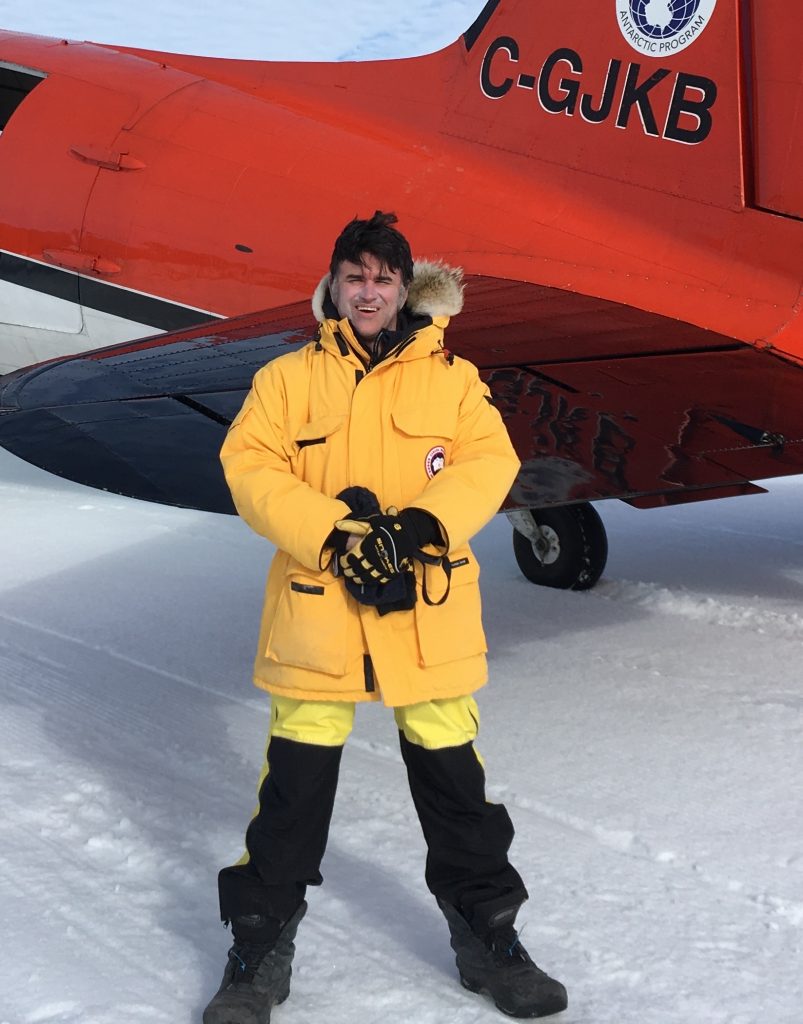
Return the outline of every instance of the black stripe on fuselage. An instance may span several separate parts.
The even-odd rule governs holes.
[[[159,330],[168,331],[191,327],[218,318],[213,314],[126,289],[55,267],[43,264],[5,252],[0,252],[0,279],[59,299],[77,304],[130,321],[154,327]]]

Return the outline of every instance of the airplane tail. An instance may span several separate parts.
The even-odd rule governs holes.
[[[456,46],[452,59],[462,47],[462,69],[443,120],[442,131],[525,160],[554,161],[587,173],[732,208],[744,201],[742,76],[740,6],[736,0],[576,0],[569,7],[546,0],[490,0]]]
[[[803,161],[803,77],[799,57],[803,44],[803,25],[794,0],[776,0],[772,5],[756,0],[576,0],[569,7],[544,0],[489,0],[462,40],[468,78],[447,117],[451,132],[525,156],[548,159],[558,151],[561,162],[594,173],[732,209],[745,206],[803,219],[803,180],[797,171]]]
[[[794,0],[575,0],[567,6],[544,0],[489,0],[449,56],[460,65],[440,128],[442,136],[481,148],[501,182],[512,177],[518,181],[522,218],[537,203],[541,222],[559,219],[564,232],[587,240],[573,247],[574,259],[590,252],[588,224],[596,224],[598,241],[614,238],[621,255],[641,253],[653,264],[643,275],[631,264],[625,301],[661,310],[655,272],[706,295],[717,289],[724,259],[731,267],[724,295],[751,296],[747,307],[732,302],[733,314],[719,323],[733,337],[770,338],[773,349],[798,361],[803,357],[803,326],[799,321],[800,273],[790,270],[789,252],[799,250],[803,211],[803,85],[803,26]],[[763,323],[744,324],[771,275],[786,312],[775,325],[768,305]],[[704,324],[691,292],[687,319]],[[531,252],[543,251],[544,235],[539,231]],[[784,257],[770,234],[783,235]],[[599,293],[589,277],[582,289]],[[696,280],[683,279],[694,265]],[[746,214],[752,231],[744,231]]]

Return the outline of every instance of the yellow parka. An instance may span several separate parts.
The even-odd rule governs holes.
[[[222,448],[221,460],[238,512],[256,532],[268,538],[277,548],[268,576],[254,676],[256,685],[280,695],[313,700],[382,700],[391,707],[468,694],[483,686],[487,677],[477,564],[467,541],[497,512],[520,466],[501,418],[473,364],[445,352],[442,332],[462,304],[460,272],[440,264],[418,263],[406,306],[412,328],[407,339],[371,370],[347,319],[338,320],[328,294],[328,277],[320,284],[312,304],[320,323],[319,337],[301,349],[275,359],[260,370]],[[348,515],[349,507],[334,496],[353,485],[374,491],[382,507],[418,507],[440,522],[452,567],[450,595],[442,605],[428,605],[420,595],[423,567],[417,563],[419,595],[414,609],[380,616],[374,607],[359,604],[330,570],[331,551],[326,545],[336,521]],[[436,600],[444,590],[445,576],[439,568],[426,568],[429,595]]]

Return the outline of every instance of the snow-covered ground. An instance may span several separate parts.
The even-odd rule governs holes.
[[[615,502],[601,506],[612,544],[608,571],[596,590],[582,595],[537,589],[521,579],[511,555],[508,525],[499,517],[479,536],[492,681],[481,695],[481,741],[492,797],[506,801],[517,827],[514,855],[533,897],[522,913],[525,945],[570,988],[566,1024],[797,1024],[803,1022],[803,744],[803,515],[803,482],[773,481],[770,495],[644,513]],[[249,683],[268,547],[237,520],[143,504],[62,483],[0,452],[0,810],[4,824],[0,853],[0,1024],[196,1024],[222,970],[229,938],[217,920],[215,872],[235,857],[254,802],[268,703]],[[501,1019],[491,1005],[458,986],[445,926],[422,882],[424,851],[406,786],[390,713],[366,706],[346,753],[322,889],[310,891],[310,911],[300,930],[293,996],[273,1013],[274,1024],[477,1024]],[[312,58],[401,56],[437,48],[467,28],[483,0],[337,0],[234,0],[227,4],[145,0],[123,8],[100,0],[45,0],[34,5],[0,5],[0,24],[6,28],[227,56]]]
[[[481,693],[481,737],[492,797],[506,801],[518,829],[513,854],[532,891],[524,913],[526,945],[571,989],[571,1024],[799,1024],[803,1018],[803,861],[802,482],[774,481],[771,495],[644,513],[615,502],[602,505],[613,549],[605,578],[590,594],[553,592],[528,585],[515,569],[506,521],[499,516],[479,537],[493,682]],[[3,958],[0,964],[1,1024],[183,1024],[195,1021],[217,983],[229,941],[216,913],[216,869],[235,858],[253,802],[266,725],[267,700],[248,682],[269,546],[234,519],[143,504],[60,482],[2,453],[0,460],[0,609],[0,651]],[[444,922],[422,882],[423,853],[389,711],[362,707],[344,763],[322,890],[311,890],[310,911],[300,930],[293,997],[273,1014],[276,1024],[379,1022],[473,1024],[498,1018],[491,1006],[457,986]]]

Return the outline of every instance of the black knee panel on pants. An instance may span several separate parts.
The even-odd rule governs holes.
[[[267,754],[269,770],[259,791],[259,807],[246,832],[247,863],[223,869],[219,876],[221,918],[226,922],[255,913],[286,921],[303,900],[307,885],[321,884],[320,865],[326,846],[338,779],[342,748],[294,742],[280,737],[271,737]]]
[[[262,784],[259,795],[259,809],[246,832],[246,845],[251,861],[264,881],[271,883],[279,881],[302,881],[308,884],[321,884],[319,866],[325,850],[336,791],[343,748],[300,743],[272,736],[268,749],[269,771]]]
[[[504,805],[487,802],[485,794],[485,775],[472,743],[432,750],[411,744],[400,731],[400,744],[407,771],[412,796],[428,848],[426,882],[434,895],[469,914],[474,905],[503,895],[521,903],[528,896],[519,874],[508,861],[508,853],[514,834],[512,822]]]

